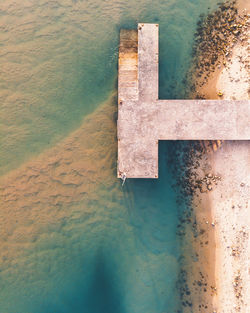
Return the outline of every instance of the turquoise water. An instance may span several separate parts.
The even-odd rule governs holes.
[[[176,312],[180,309],[178,292],[175,287],[179,269],[178,259],[180,255],[179,243],[175,231],[181,209],[176,204],[177,196],[171,186],[174,180],[171,176],[164,157],[174,143],[162,143],[160,147],[160,180],[129,180],[123,189],[116,177],[116,103],[117,57],[120,27],[136,27],[137,21],[160,23],[160,97],[165,98],[186,97],[185,86],[182,81],[190,64],[190,54],[195,25],[199,15],[216,6],[215,0],[186,1],[69,1],[35,1],[27,0],[16,2],[4,0],[0,5],[0,33],[1,37],[0,62],[0,97],[1,101],[0,128],[1,135],[0,146],[1,197],[0,206],[0,312],[7,313],[79,313],[114,313],[157,313]]]

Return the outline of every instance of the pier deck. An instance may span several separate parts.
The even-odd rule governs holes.
[[[120,178],[124,173],[127,178],[158,178],[158,140],[250,140],[250,106],[249,101],[213,100],[158,100],[158,66],[159,62],[158,35],[159,28],[158,24],[145,24],[139,23],[137,35],[134,31],[121,31],[120,38],[118,84],[118,117],[117,126],[118,148],[118,161],[117,174]]]

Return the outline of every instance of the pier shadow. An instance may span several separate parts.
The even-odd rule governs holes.
[[[95,263],[92,275],[92,280],[89,285],[86,293],[84,296],[84,308],[82,312],[87,313],[118,313],[126,313],[124,306],[123,300],[122,293],[119,287],[119,282],[113,270],[113,264],[107,258],[104,254],[102,250],[98,250],[95,260]]]

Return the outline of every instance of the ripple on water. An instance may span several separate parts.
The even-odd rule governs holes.
[[[163,160],[161,164],[162,175],[160,181],[148,181],[140,180],[128,181],[123,189],[115,176],[116,170],[115,97],[101,105],[113,90],[116,72],[119,27],[135,27],[138,21],[160,22],[161,93],[165,98],[183,94],[183,85],[177,84],[188,66],[189,54],[196,17],[209,5],[209,1],[199,1],[203,6],[196,6],[190,1],[141,2],[135,1],[43,1],[35,2],[27,0],[13,3],[6,1],[2,4],[0,17],[1,47],[1,113],[2,118],[0,159],[1,173],[8,173],[1,177],[0,228],[0,294],[1,310],[7,313],[48,312],[84,312],[94,313],[131,312],[175,312],[178,307],[178,295],[174,288],[178,272],[178,245],[175,233],[177,218],[175,195],[171,188],[171,178]],[[168,150],[168,144],[162,146],[160,153],[163,157]]]

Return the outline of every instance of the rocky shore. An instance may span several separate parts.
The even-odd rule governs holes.
[[[210,142],[189,142],[185,149],[181,148],[179,152],[177,147],[176,157],[181,165],[175,172],[179,180],[176,187],[180,193],[180,207],[185,207],[184,212],[180,211],[180,221],[178,233],[181,239],[183,253],[180,261],[182,265],[177,286],[180,294],[182,307],[180,312],[247,313],[250,306],[250,299],[249,292],[250,288],[248,267],[250,251],[249,242],[249,221],[248,204],[250,196],[250,142]],[[207,99],[231,99],[236,100],[249,99],[249,61],[249,7],[242,1],[238,2],[230,1],[219,5],[216,11],[201,17],[197,25],[194,52],[194,63],[186,79],[193,82],[190,86],[190,98]]]
[[[179,142],[175,143],[175,150],[173,158],[177,159],[176,167],[172,168],[177,182],[175,186],[176,191],[179,195],[178,202],[180,210],[180,214],[177,234],[180,238],[182,255],[179,261],[181,265],[177,286],[181,300],[181,307],[180,312],[188,313],[195,312],[213,312],[213,297],[216,292],[215,275],[214,277],[215,265],[214,261],[215,253],[215,245],[214,230],[215,226],[207,203],[201,203],[201,195],[203,199],[209,193],[220,183],[221,177],[212,173],[209,161],[208,154],[213,152],[213,145],[210,141],[205,143],[196,141],[190,142]],[[202,210],[198,207],[202,205]]]
[[[197,30],[195,34],[193,52],[193,64],[187,76],[187,81],[192,82],[190,86],[190,93],[192,98],[203,99],[214,99],[223,97],[223,91],[217,89],[216,87],[217,81],[221,71],[229,65],[232,61],[233,52],[236,45],[241,46],[247,46],[248,41],[249,19],[250,16],[247,10],[240,8],[237,1],[229,1],[219,5],[217,10],[207,15],[208,16],[201,15],[197,25]],[[241,56],[241,60],[244,64],[244,68],[247,68],[249,64],[245,57]]]

